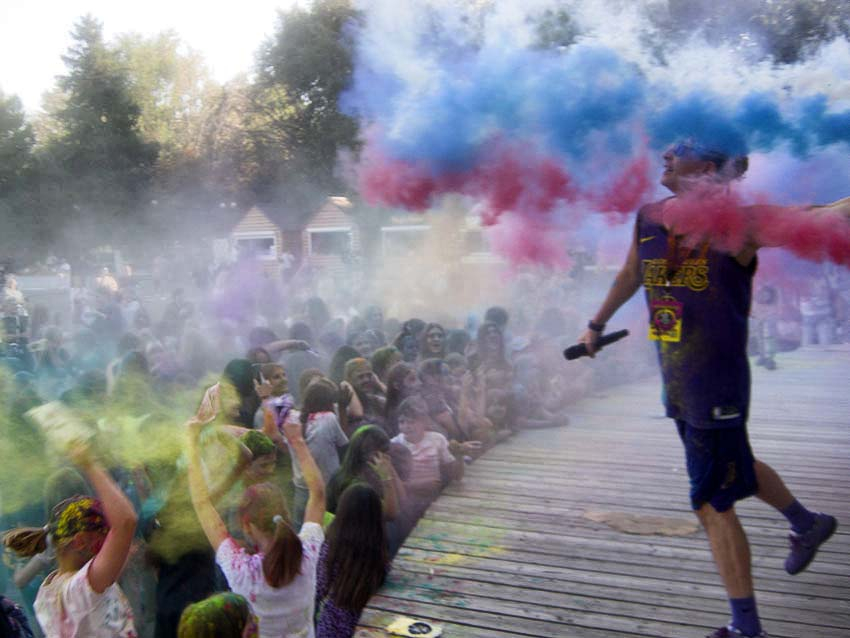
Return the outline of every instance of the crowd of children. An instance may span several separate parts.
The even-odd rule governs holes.
[[[444,322],[386,319],[375,304],[336,318],[321,298],[303,299],[277,324],[214,315],[214,304],[188,303],[182,293],[171,296],[156,324],[134,294],[129,310],[120,289],[98,285],[95,323],[76,323],[73,331],[48,323],[4,350],[0,370],[4,451],[33,462],[18,465],[14,485],[4,479],[2,525],[5,530],[1,620],[13,636],[193,638],[243,636],[353,637],[360,613],[385,580],[394,555],[445,484],[462,479],[465,466],[519,429],[564,426],[566,405],[590,387],[586,369],[573,367],[566,378],[559,352],[576,330],[551,307],[512,323],[512,312],[496,306],[475,317],[444,318]],[[57,417],[92,425],[93,435],[57,447]],[[54,417],[37,416],[46,405]]]

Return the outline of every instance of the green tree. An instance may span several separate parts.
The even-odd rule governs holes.
[[[691,0],[670,0],[666,2],[647,5],[649,18],[658,30],[652,37],[660,48],[679,46],[697,30],[711,42],[729,44],[736,46],[748,46],[753,53],[759,53],[779,64],[793,63],[804,58],[822,44],[833,39],[850,35],[850,4],[843,0],[718,0],[712,3],[702,3]]]
[[[792,63],[804,57],[823,43],[837,38],[850,36],[850,4],[843,0],[775,0],[771,2],[762,2],[752,17],[754,28],[760,35],[769,53],[777,63]]]
[[[329,192],[341,192],[345,187],[334,171],[340,149],[357,147],[357,122],[339,111],[339,97],[350,81],[353,67],[352,45],[347,34],[347,26],[359,17],[348,0],[316,0],[309,10],[297,7],[280,14],[276,32],[262,47],[258,56],[257,79],[252,96],[252,112],[249,118],[250,147],[263,169],[257,172],[254,193],[260,199],[273,199],[298,207],[307,206],[315,199],[309,194],[325,195]]]
[[[157,145],[142,138],[139,126],[140,108],[131,95],[129,78],[117,55],[104,44],[101,24],[90,16],[85,16],[75,25],[72,35],[74,42],[63,59],[67,68],[67,74],[59,78],[58,85],[65,97],[53,117],[56,121],[57,136],[43,148],[42,167],[51,187],[58,190],[56,200],[44,202],[52,210],[61,211],[66,221],[73,224],[85,235],[95,231],[108,236],[132,220],[146,196],[157,154]]]
[[[32,151],[35,140],[32,126],[28,123],[20,99],[16,96],[6,96],[0,89],[0,197],[4,196],[21,187],[26,173],[32,164]]]
[[[30,252],[33,237],[43,230],[40,212],[34,202],[36,161],[33,152],[35,138],[32,127],[27,121],[21,102],[16,96],[6,95],[0,90],[0,259],[12,258],[16,261]]]
[[[559,6],[554,8],[548,8],[532,18],[536,33],[536,47],[543,49],[549,49],[570,46],[575,42],[579,34],[579,29],[570,15],[567,8]]]
[[[223,117],[233,121],[226,96],[227,92],[213,80],[201,54],[184,46],[175,32],[167,31],[149,37],[133,33],[119,36],[112,47],[128,76],[130,96],[139,107],[138,131],[144,140],[158,144],[159,152],[152,180],[148,220],[152,225],[151,232],[180,237],[192,232],[196,236],[199,229],[213,233],[221,229],[211,222],[209,210],[218,210],[219,202],[239,199],[239,165],[230,164],[222,171],[219,135],[227,132],[218,120]],[[225,148],[229,138],[223,140]]]
[[[178,161],[180,155],[198,155],[203,123],[208,114],[208,104],[218,89],[199,53],[183,47],[177,34],[171,30],[149,37],[133,33],[120,36],[114,46],[117,59],[127,75],[129,96],[139,108],[138,129],[144,139],[159,144],[161,161]]]

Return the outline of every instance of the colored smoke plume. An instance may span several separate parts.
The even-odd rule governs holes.
[[[629,220],[639,204],[654,197],[657,158],[665,147],[682,139],[732,155],[792,156],[803,163],[827,148],[845,149],[850,141],[850,114],[838,78],[850,79],[850,45],[838,40],[804,62],[779,68],[749,61],[743,53],[709,46],[695,36],[680,50],[667,50],[662,60],[645,46],[647,30],[640,11],[607,4],[602,12],[592,3],[574,2],[569,7],[581,36],[571,45],[545,48],[536,41],[532,19],[555,5],[535,0],[523,8],[492,4],[467,6],[445,0],[403,6],[375,0],[361,3],[365,19],[355,28],[356,62],[352,84],[341,100],[344,110],[360,119],[367,133],[357,174],[361,191],[370,203],[415,210],[429,210],[444,194],[462,194],[481,214],[484,225],[509,224],[512,232],[500,233],[495,246],[512,260],[561,263],[559,252],[536,246],[534,238],[577,230],[593,213],[605,213],[614,221]],[[743,218],[730,199],[717,208],[688,202],[675,213],[678,225],[709,234],[714,245],[731,250],[743,244],[747,230],[765,230]],[[843,240],[832,240],[823,252],[810,245],[826,233],[819,220],[810,229],[798,214],[793,224],[783,218],[778,225],[788,230],[761,233],[772,242],[791,239],[796,254],[847,262]],[[759,194],[758,200],[783,201],[783,192]],[[686,212],[715,220],[684,220]],[[810,78],[833,78],[832,82],[812,82]],[[810,202],[820,200],[822,193],[813,191]]]
[[[692,246],[707,240],[714,249],[736,254],[745,247],[748,241],[754,241],[759,247],[783,247],[799,257],[813,261],[830,261],[850,267],[850,225],[846,216],[833,209],[781,206],[762,203],[747,206],[736,193],[713,185],[700,184],[677,198],[668,200],[657,209],[656,219],[678,234],[686,236]]]

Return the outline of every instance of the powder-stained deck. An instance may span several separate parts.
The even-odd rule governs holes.
[[[661,416],[657,379],[610,390],[576,405],[568,428],[524,433],[494,449],[470,467],[462,484],[447,489],[419,524],[398,555],[389,581],[363,614],[361,636],[386,636],[382,629],[399,614],[441,623],[446,637],[487,637],[530,636],[576,638],[648,637],[667,638],[701,638],[728,619],[725,593],[715,572],[704,533],[699,529],[683,535],[635,535],[592,520],[634,514],[638,520],[671,528],[692,526],[682,452],[672,423]],[[749,499],[738,508],[751,543],[760,612],[772,638],[845,638],[850,635],[850,348],[840,346],[781,354],[776,372],[754,368],[754,397],[750,429],[755,454],[775,467],[804,504],[836,514],[843,525],[806,572],[793,578],[783,571],[787,529],[783,518],[759,500]]]

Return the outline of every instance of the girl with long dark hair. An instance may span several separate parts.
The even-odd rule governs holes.
[[[356,483],[363,482],[372,486],[382,499],[385,519],[392,520],[396,518],[400,509],[400,502],[404,497],[402,483],[390,461],[390,440],[386,433],[378,426],[367,425],[360,428],[353,434],[340,467],[328,483],[328,492],[327,507],[328,511],[335,514],[342,494],[347,488]]]
[[[435,323],[428,323],[420,335],[419,358],[422,360],[434,358],[443,359],[447,353],[446,350],[446,332],[442,325]]]
[[[352,638],[361,613],[371,597],[382,586],[389,568],[389,559],[385,540],[381,500],[377,492],[366,483],[354,483],[343,492],[338,505],[336,516],[328,530],[326,540],[322,547],[317,575],[316,604],[317,613],[316,638]]]

